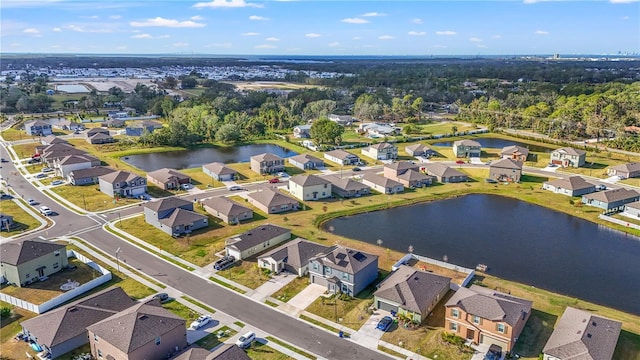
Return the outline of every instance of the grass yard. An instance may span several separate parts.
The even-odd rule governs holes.
[[[330,298],[322,296],[317,299],[309,306],[304,310],[350,328],[356,331],[367,322],[370,316],[367,309],[373,304],[373,292],[376,287],[370,286],[355,297],[345,300],[341,300],[337,295]]]
[[[186,325],[189,326],[191,322],[197,319],[201,314],[181,303],[173,299],[161,305],[163,307],[178,316],[186,320]]]
[[[232,329],[227,326],[224,326],[209,334],[203,338],[198,340],[193,344],[195,344],[205,349],[210,350],[224,342],[227,339],[238,333]]]
[[[292,358],[260,342],[256,341],[245,351],[251,359],[268,360],[287,360]]]
[[[15,202],[10,200],[2,200],[0,203],[1,212],[13,216],[14,226],[7,231],[3,228],[0,232],[0,235],[9,237],[25,231],[37,228],[41,223],[37,219],[30,215]]]
[[[36,147],[41,145],[40,142],[32,142],[34,143],[20,144],[13,145],[13,148],[15,152],[21,159],[30,157],[30,156],[34,154],[35,152]]]
[[[640,161],[640,156],[632,156],[611,152],[601,151],[596,152],[591,150],[586,153],[586,162],[583,167],[577,168],[570,167],[561,169],[561,171],[573,174],[585,175],[600,178],[606,178],[610,176],[606,174],[606,169],[611,166],[627,163]],[[636,180],[636,184],[640,185],[640,181]],[[630,183],[629,185],[634,185]]]
[[[65,185],[52,188],[51,190],[62,197],[81,208],[87,211],[103,211],[126,205],[141,203],[140,200],[129,198],[121,198],[117,200],[100,191],[98,185],[75,186],[71,185]]]
[[[215,188],[219,187],[223,187],[225,186],[222,182],[215,180],[211,177],[207,175],[202,171],[202,167],[195,168],[191,168],[181,170],[179,171],[191,177],[193,186],[203,190],[211,187]]]
[[[309,281],[308,277],[298,277],[285,286],[279,290],[272,294],[272,297],[279,300],[283,302],[287,302],[303,290],[309,285]]]
[[[31,136],[26,134],[23,130],[19,130],[14,128],[10,128],[1,132],[0,131],[0,135],[4,140],[9,142],[14,141],[25,139],[32,139],[36,140],[36,137]]]
[[[257,265],[258,264],[254,261],[239,260],[233,266],[217,272],[217,274],[232,281],[250,288],[255,289],[269,280],[269,277],[265,275]]]

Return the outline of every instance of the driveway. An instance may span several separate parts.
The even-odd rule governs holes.
[[[258,300],[262,302],[269,296],[288,284],[297,277],[294,275],[285,272],[274,276],[265,283],[260,286],[253,291],[249,296],[254,299]]]
[[[299,309],[305,309],[319,297],[325,293],[327,289],[323,286],[316,284],[310,284],[303,290],[287,302],[291,306],[295,307]]]
[[[484,164],[481,159],[482,158],[476,157],[470,157],[469,160],[470,163],[473,164],[484,165]]]
[[[614,184],[618,182],[621,179],[617,176],[611,176],[609,177],[600,181],[604,182]]]
[[[366,323],[355,333],[351,335],[351,338],[358,343],[370,348],[377,348],[379,340],[383,336],[384,332],[376,328],[379,321],[385,316],[391,315],[390,313],[382,310],[376,310]],[[394,324],[390,329],[391,331],[398,326]]]

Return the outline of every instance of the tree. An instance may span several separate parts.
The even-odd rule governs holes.
[[[342,135],[344,131],[344,128],[335,122],[331,121],[326,118],[322,118],[313,122],[310,131],[310,135],[316,145],[327,144],[332,144],[339,145],[342,140]]]
[[[243,137],[239,126],[235,124],[225,124],[220,127],[216,133],[215,138],[218,141],[226,143],[230,143],[239,141]]]
[[[191,89],[196,87],[198,83],[196,78],[192,77],[187,77],[182,80],[182,88],[185,89]]]
[[[172,76],[169,76],[164,80],[163,85],[167,88],[168,88],[172,89],[176,87],[178,83],[177,79]]]

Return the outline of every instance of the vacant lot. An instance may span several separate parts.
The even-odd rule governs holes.
[[[103,211],[126,205],[140,203],[140,200],[129,198],[121,198],[115,199],[100,191],[98,185],[75,186],[71,185],[65,185],[52,188],[51,191],[52,191],[79,207],[87,211]]]
[[[0,203],[0,208],[3,213],[13,215],[14,226],[7,231],[7,229],[1,229],[0,235],[3,236],[9,237],[25,231],[37,228],[41,224],[38,220],[30,215],[15,202],[10,200],[2,200]]]

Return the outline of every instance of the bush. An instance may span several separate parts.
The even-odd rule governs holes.
[[[0,317],[4,319],[4,318],[8,318],[11,314],[11,308],[7,307],[3,307],[1,308],[0,309]]]

